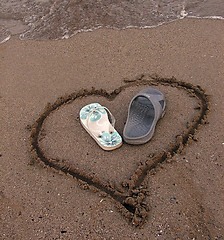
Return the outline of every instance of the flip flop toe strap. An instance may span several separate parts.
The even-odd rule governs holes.
[[[115,118],[112,114],[109,109],[103,106],[98,106],[94,108],[93,108],[89,114],[88,115],[86,121],[87,119],[86,124],[88,128],[89,122],[90,120],[92,115],[96,112],[99,112],[97,113],[101,114],[100,111],[101,109],[102,111],[102,109],[107,111],[109,114],[110,118],[109,121],[111,118],[111,124],[114,128],[115,124]]]

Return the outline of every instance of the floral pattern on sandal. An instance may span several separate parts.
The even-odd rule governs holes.
[[[100,119],[101,118],[101,114],[106,114],[106,112],[104,108],[99,104],[98,103],[94,103],[92,104],[85,106],[87,107],[82,108],[81,112],[80,113],[80,118],[83,119],[87,119],[88,116],[90,116],[90,121],[96,121]]]
[[[114,127],[115,123],[115,119],[111,113],[106,107],[102,106],[98,103],[92,103],[83,107],[80,111],[80,120],[82,125],[85,129],[93,138],[102,149],[109,151],[109,150],[113,150],[120,147],[122,144],[122,139],[118,132],[116,131]],[[110,115],[111,121],[112,122],[109,121],[108,114]]]
[[[100,143],[106,146],[112,146],[110,147],[114,146],[119,145],[117,144],[121,143],[122,139],[120,135],[119,135],[117,131],[113,132],[112,134],[106,133],[102,133],[102,135],[99,140]]]

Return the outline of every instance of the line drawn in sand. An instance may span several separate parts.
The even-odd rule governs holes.
[[[183,81],[179,81],[175,78],[163,78],[156,75],[142,74],[135,78],[123,80],[124,84],[110,93],[105,90],[92,88],[91,90],[84,89],[59,98],[52,104],[48,103],[43,113],[41,113],[39,117],[29,128],[31,132],[29,140],[30,140],[30,149],[33,159],[38,162],[41,166],[52,168],[57,171],[78,180],[79,184],[82,189],[87,189],[104,192],[106,197],[107,196],[114,200],[119,211],[136,227],[141,227],[147,219],[150,208],[149,204],[145,201],[148,191],[147,187],[144,181],[148,173],[162,163],[171,161],[177,154],[181,153],[188,144],[193,141],[197,141],[197,137],[195,136],[200,126],[207,123],[207,117],[210,110],[210,104],[209,97],[201,87]],[[181,133],[177,135],[174,140],[169,143],[168,148],[152,156],[148,156],[143,164],[139,165],[131,177],[122,183],[117,185],[116,186],[99,178],[96,174],[90,174],[81,169],[77,168],[73,165],[66,163],[57,159],[54,159],[47,155],[45,151],[39,146],[39,138],[44,122],[50,114],[65,104],[69,104],[73,102],[78,98],[88,96],[102,96],[110,100],[114,100],[125,88],[136,86],[141,86],[139,85],[160,86],[158,85],[169,86],[176,88],[180,88],[188,92],[190,96],[196,98],[199,104],[197,110],[198,112],[193,119]]]

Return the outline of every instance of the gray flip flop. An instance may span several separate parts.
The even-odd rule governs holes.
[[[165,109],[166,105],[165,98],[164,96],[159,90],[151,88],[146,88],[139,92],[131,101],[129,106],[127,119],[126,123],[124,127],[123,134],[124,141],[130,144],[142,144],[148,142],[152,137],[154,133],[156,125],[159,119],[163,117],[165,113]]]

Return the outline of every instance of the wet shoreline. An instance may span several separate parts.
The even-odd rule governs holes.
[[[98,1],[90,2],[70,0],[64,1],[38,0],[28,1],[22,0],[19,2],[12,0],[11,1],[3,0],[0,4],[1,9],[0,14],[0,44],[10,39],[11,36],[18,35],[21,40],[31,39],[38,40],[48,40],[67,39],[80,32],[91,31],[95,29],[102,28],[122,29],[131,28],[149,28],[154,27],[180,19],[187,17],[202,18],[214,18],[223,20],[224,16],[224,8],[219,0],[210,0],[205,3],[201,0],[187,0],[183,2],[182,0],[171,1],[167,0],[162,2],[157,0],[151,0],[146,3],[143,1],[132,1],[128,2],[124,1],[117,2],[103,1],[105,2]]]

